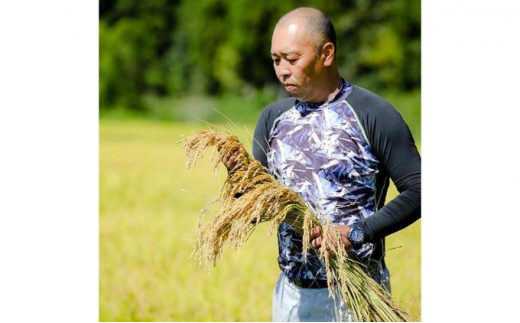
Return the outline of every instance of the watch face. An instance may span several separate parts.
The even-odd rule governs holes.
[[[358,244],[362,242],[364,237],[364,236],[363,232],[359,229],[357,228],[355,228],[351,230],[350,238],[351,240],[354,244]]]

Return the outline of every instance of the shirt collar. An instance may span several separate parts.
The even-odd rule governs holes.
[[[336,95],[333,98],[326,100],[318,102],[300,101],[297,102],[296,108],[300,113],[301,116],[304,117],[313,111],[325,104],[329,104],[337,100],[345,93],[347,89],[351,86],[350,83],[342,78],[343,83],[340,89]]]

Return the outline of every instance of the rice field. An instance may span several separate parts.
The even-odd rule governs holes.
[[[102,121],[100,127],[100,272],[99,321],[270,321],[272,292],[278,275],[276,235],[267,235],[267,224],[262,224],[240,251],[226,250],[218,265],[210,271],[200,267],[195,259],[189,257],[192,253],[199,210],[218,193],[225,175],[223,169],[213,178],[209,166],[209,158],[205,158],[193,170],[186,171],[184,150],[177,142],[180,138],[206,126],[202,123],[194,124],[141,121]],[[387,238],[387,263],[390,268],[393,295],[419,319],[421,306],[420,271],[421,256],[420,233],[420,221],[404,230]],[[253,126],[235,132],[250,148]],[[392,187],[387,201],[397,194]]]

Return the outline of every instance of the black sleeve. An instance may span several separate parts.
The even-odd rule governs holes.
[[[262,112],[257,122],[254,132],[253,139],[253,143],[252,150],[254,158],[258,160],[263,166],[267,167],[267,161],[268,139],[269,135],[268,122],[268,116],[270,113],[270,109],[265,108]]]
[[[364,221],[364,226],[367,233],[367,241],[373,241],[384,237],[402,229],[414,222],[421,217],[421,159],[409,128],[399,113],[386,101],[364,89],[356,88],[351,95],[348,101],[358,115],[365,130],[374,154],[379,159],[379,184],[377,188],[383,195],[383,205],[386,192],[385,184],[391,178],[400,194],[386,205],[381,207],[378,211]]]
[[[293,98],[287,98],[276,102],[266,107],[262,112],[257,122],[254,133],[253,140],[253,145],[252,149],[254,158],[261,162],[263,166],[267,167],[267,153],[269,149],[269,136],[275,120],[283,113],[285,112],[295,105],[296,100]]]

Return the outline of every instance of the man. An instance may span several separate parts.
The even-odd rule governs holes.
[[[308,206],[323,222],[330,220],[341,234],[345,250],[351,256],[367,265],[367,273],[390,291],[389,274],[384,261],[384,238],[416,221],[420,216],[420,157],[409,129],[399,114],[390,104],[371,92],[351,84],[340,76],[335,60],[336,38],[333,25],[321,11],[311,8],[298,8],[288,13],[279,20],[273,33],[271,51],[275,71],[279,80],[292,97],[274,103],[265,108],[258,120],[254,135],[253,154],[280,182],[300,194]],[[325,269],[314,250],[310,249],[305,262],[302,247],[302,239],[290,225],[282,222],[278,231],[279,256],[278,262],[282,272],[276,286],[273,297],[273,321],[334,321],[348,319],[348,312],[341,299],[330,298],[327,291]],[[384,203],[390,177],[401,194],[388,204]],[[311,246],[315,249],[323,248],[321,230],[314,228],[311,232]],[[235,165],[233,156],[224,156],[223,161],[230,170]],[[342,309],[340,317],[336,316],[335,305]]]

